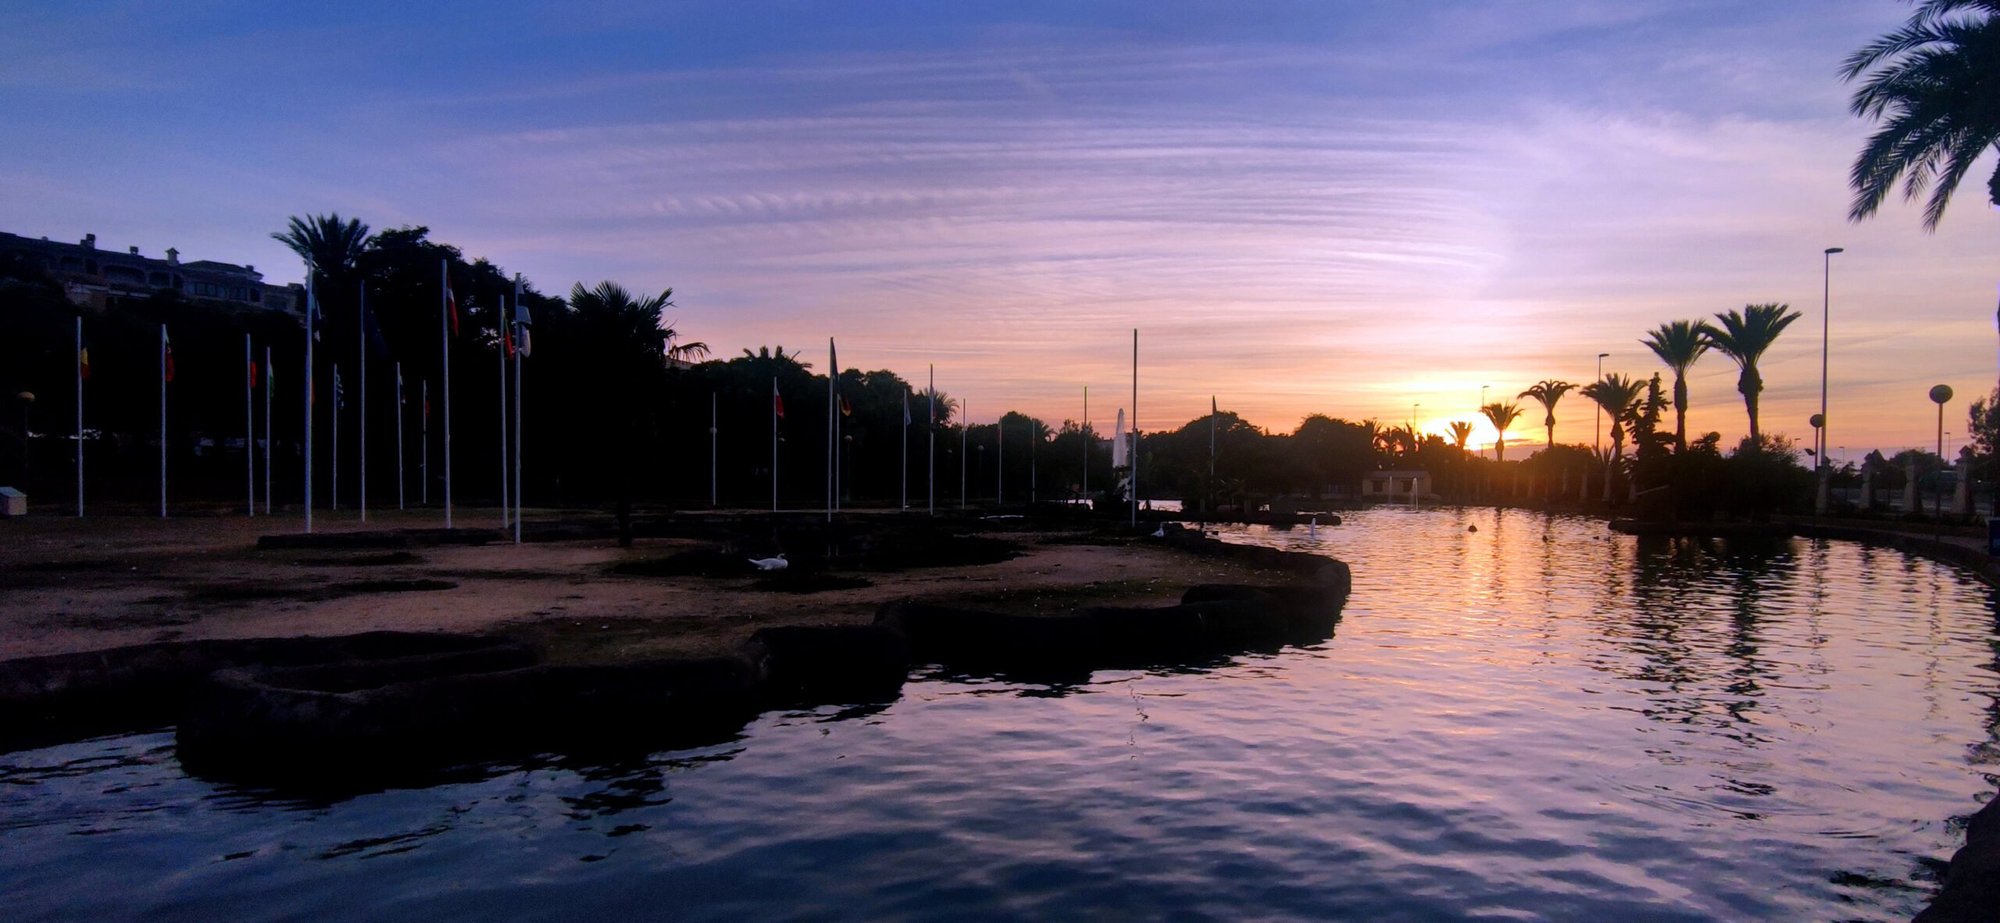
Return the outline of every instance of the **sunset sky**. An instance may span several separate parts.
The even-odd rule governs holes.
[[[578,280],[675,291],[677,329],[728,356],[764,344],[805,350],[823,370],[826,337],[838,336],[843,363],[922,380],[927,362],[981,423],[1010,408],[1058,421],[1081,416],[1084,386],[1101,427],[1129,400],[1130,330],[1141,329],[1141,425],[1158,430],[1206,414],[1210,395],[1258,426],[1288,432],[1309,412],[1399,424],[1412,415],[1430,431],[1472,415],[1482,385],[1504,398],[1543,378],[1589,381],[1602,351],[1606,370],[1648,376],[1659,367],[1638,340],[1657,323],[1778,300],[1804,312],[1765,359],[1764,427],[1808,443],[1819,390],[1823,250],[1832,245],[1831,441],[1838,456],[1933,442],[1933,383],[1957,389],[1944,426],[1962,438],[1965,404],[1994,386],[1997,214],[1984,201],[1991,160],[1975,168],[1936,235],[1900,200],[1859,226],[1847,222],[1846,170],[1870,127],[1847,114],[1839,60],[1908,16],[1893,0],[1518,0],[1514,2],[1080,3],[483,3],[36,3],[16,4],[0,37],[0,230],[201,258],[254,264],[276,283],[300,279],[298,260],[269,237],[290,215],[337,211],[380,229],[415,223],[558,294]],[[1690,430],[1746,431],[1734,365],[1712,354],[1694,368]],[[1557,439],[1590,442],[1591,406],[1573,395],[1560,406]],[[1540,409],[1527,402],[1509,443],[1541,441]]]

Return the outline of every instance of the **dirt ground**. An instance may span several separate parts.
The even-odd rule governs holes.
[[[1021,556],[992,565],[846,573],[873,585],[800,594],[757,589],[755,578],[648,577],[613,574],[612,566],[711,545],[688,539],[641,539],[625,550],[610,539],[384,549],[259,550],[258,536],[303,532],[299,516],[271,517],[36,516],[0,521],[0,659],[94,650],[156,641],[339,634],[384,630],[499,634],[542,643],[557,662],[590,662],[723,652],[762,626],[792,624],[866,623],[882,603],[897,598],[949,599],[993,610],[1056,612],[1091,604],[1162,605],[1175,602],[1186,585],[1209,582],[1281,582],[1284,576],[1136,542],[1090,543],[1035,533],[995,534],[1022,545]],[[315,533],[441,527],[437,511],[372,513],[364,526],[352,512],[315,515]],[[498,527],[497,510],[457,510],[459,527]],[[555,516],[530,510],[530,524]]]

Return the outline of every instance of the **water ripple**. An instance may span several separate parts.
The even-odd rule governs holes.
[[[894,704],[773,712],[726,745],[604,764],[559,757],[501,766],[453,783],[324,803],[207,783],[181,775],[165,735],[136,735],[5,756],[0,767],[0,881],[12,918],[291,919],[667,917],[681,919],[1010,919],[1042,917],[1331,919],[1904,919],[1921,906],[2000,767],[2000,662],[1993,593],[1951,569],[1883,549],[1815,541],[1742,542],[1617,537],[1593,521],[1509,511],[1376,509],[1313,536],[1253,527],[1225,528],[1228,540],[1333,554],[1354,565],[1357,587],[1334,639],[1313,646],[1186,669],[1105,671],[1065,684],[920,671]]]

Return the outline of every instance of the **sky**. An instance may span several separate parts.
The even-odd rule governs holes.
[[[1936,234],[1900,199],[1861,224],[1847,221],[1846,170],[1872,126],[1847,113],[1840,59],[1908,16],[1896,0],[1346,0],[1342,2],[574,3],[15,2],[0,51],[0,230],[250,264],[278,283],[302,279],[297,259],[269,236],[293,216],[337,211],[381,229],[415,224],[558,295],[578,281],[675,292],[668,320],[724,357],[771,344],[806,353],[822,371],[827,338],[838,337],[843,367],[884,368],[966,400],[977,423],[1014,409],[1054,422],[1089,415],[1101,429],[1131,400],[1132,330],[1139,330],[1139,423],[1153,431],[1206,415],[1210,398],[1264,429],[1289,433],[1310,412],[1444,431],[1448,422],[1549,378],[1585,383],[1603,371],[1646,377],[1662,368],[1639,340],[1660,323],[1777,301],[1803,313],[1764,358],[1763,428],[1809,445],[1827,336],[1830,440],[1836,459],[1935,443],[1934,383],[1956,389],[1943,424],[1962,443],[1966,405],[1996,381],[1995,254],[2000,218],[1984,199],[1992,156],[1975,167]],[[1748,432],[1733,363],[1712,353],[1692,369],[1690,431]],[[1557,407],[1557,440],[1591,442],[1593,407],[1573,394]],[[1540,406],[1526,400],[1509,445],[1542,441]]]

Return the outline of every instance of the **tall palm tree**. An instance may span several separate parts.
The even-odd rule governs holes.
[[[1688,394],[1685,378],[1688,368],[1713,345],[1701,322],[1681,320],[1662,324],[1640,341],[1674,372],[1673,405],[1676,412],[1676,453],[1684,453],[1686,449],[1685,432],[1685,419],[1688,403]]]
[[[356,219],[343,219],[336,213],[306,217],[290,217],[287,231],[272,233],[271,237],[284,244],[305,261],[316,280],[323,283],[331,279],[343,279],[353,271],[369,240],[369,227]]]
[[[1448,424],[1448,428],[1452,436],[1454,446],[1463,453],[1470,436],[1476,427],[1469,421],[1453,421]]]
[[[1482,407],[1481,412],[1492,424],[1497,432],[1495,447],[1496,453],[1496,461],[1504,461],[1504,432],[1518,419],[1522,412],[1521,408],[1517,402],[1493,402]]]
[[[1849,55],[1840,72],[1845,81],[1862,80],[1849,104],[1854,115],[1884,123],[1858,155],[1849,173],[1854,196],[1849,218],[1858,221],[1872,215],[1901,179],[1904,198],[1913,200],[1930,190],[1923,223],[1926,230],[1934,231],[1962,177],[1986,151],[2000,145],[2000,104],[1996,104],[1995,82],[2000,79],[2000,0],[1922,0],[1903,26]],[[2000,205],[2000,169],[1988,180],[1989,200]]]
[[[1517,397],[1528,397],[1536,400],[1544,406],[1548,448],[1553,449],[1553,432],[1555,425],[1554,409],[1564,394],[1576,388],[1575,384],[1559,380],[1544,380],[1521,392]]]
[[[1611,420],[1612,453],[1605,459],[1606,469],[1603,499],[1610,500],[1612,474],[1622,462],[1622,447],[1625,436],[1625,425],[1634,415],[1645,387],[1644,383],[1616,373],[1609,373],[1599,380],[1583,387],[1579,393],[1595,402]]]
[[[1758,360],[1782,331],[1801,316],[1783,303],[1746,305],[1741,314],[1734,310],[1714,315],[1721,324],[1720,328],[1704,324],[1704,332],[1712,347],[1728,356],[1738,364],[1741,369],[1737,388],[1744,398],[1749,419],[1749,435],[1753,442],[1759,439],[1758,399],[1764,385],[1756,365]]]

